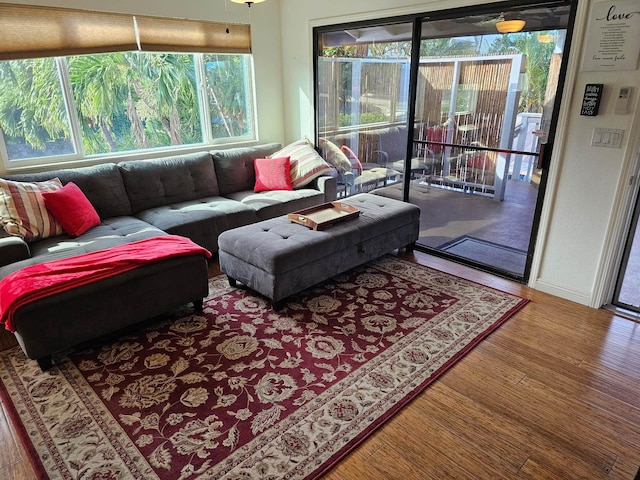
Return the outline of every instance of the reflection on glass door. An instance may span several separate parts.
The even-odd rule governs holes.
[[[334,167],[338,185],[338,196],[346,196],[400,183],[400,173],[393,168],[393,162],[406,156],[408,92],[410,67],[412,23],[401,23],[391,25],[356,28],[326,32],[318,35],[317,80],[318,146],[323,157]]]

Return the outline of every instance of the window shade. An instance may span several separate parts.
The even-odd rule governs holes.
[[[138,50],[131,15],[23,5],[0,4],[0,60],[46,57],[90,53],[99,53],[119,51]]]
[[[148,51],[192,52],[211,53],[251,53],[251,45],[250,26],[243,24],[230,24],[158,17],[142,16],[136,15],[141,50]]]
[[[0,3],[0,60],[5,60],[138,50],[133,15],[84,10]],[[136,16],[141,49],[151,51],[235,53],[251,53],[250,29],[248,25],[229,24],[229,34],[226,33],[227,24],[222,23],[144,16]]]

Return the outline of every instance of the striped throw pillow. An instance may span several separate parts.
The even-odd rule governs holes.
[[[309,183],[316,178],[322,175],[331,175],[332,171],[331,167],[316,151],[306,138],[290,144],[270,156],[270,158],[277,158],[290,157],[290,170],[292,186],[295,189],[303,186]]]
[[[58,178],[41,182],[19,182],[0,179],[0,222],[8,234],[22,237],[25,241],[29,242],[62,234],[64,230],[51,213],[47,210],[42,193],[59,190],[63,186]]]

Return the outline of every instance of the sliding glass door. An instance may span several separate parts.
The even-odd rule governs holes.
[[[558,95],[573,14],[571,0],[540,3],[512,2],[435,12],[425,16],[316,28],[316,84],[317,142],[325,158],[339,159],[343,164],[336,167],[341,196],[367,191],[414,203],[422,209],[419,249],[523,281],[527,280],[539,214],[544,196],[545,173],[553,140]],[[521,20],[518,32],[500,33],[506,20]],[[542,156],[541,146],[548,146]]]
[[[424,171],[414,171],[408,199],[424,208],[419,244],[429,250],[524,281],[528,261],[534,252],[531,242],[534,231],[536,206],[541,200],[539,158],[540,145],[547,140],[567,34],[569,4],[547,5],[474,14],[455,19],[429,19],[422,22],[416,98],[414,142],[415,156],[424,167]],[[526,20],[522,32],[499,33],[496,28],[505,18]]]

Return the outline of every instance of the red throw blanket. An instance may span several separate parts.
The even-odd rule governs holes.
[[[36,300],[126,272],[142,265],[174,257],[201,254],[208,258],[212,257],[210,252],[184,237],[169,235],[142,240],[77,256],[33,265],[14,272],[0,281],[0,323],[4,323],[6,329],[15,332],[14,315],[18,308]]]

